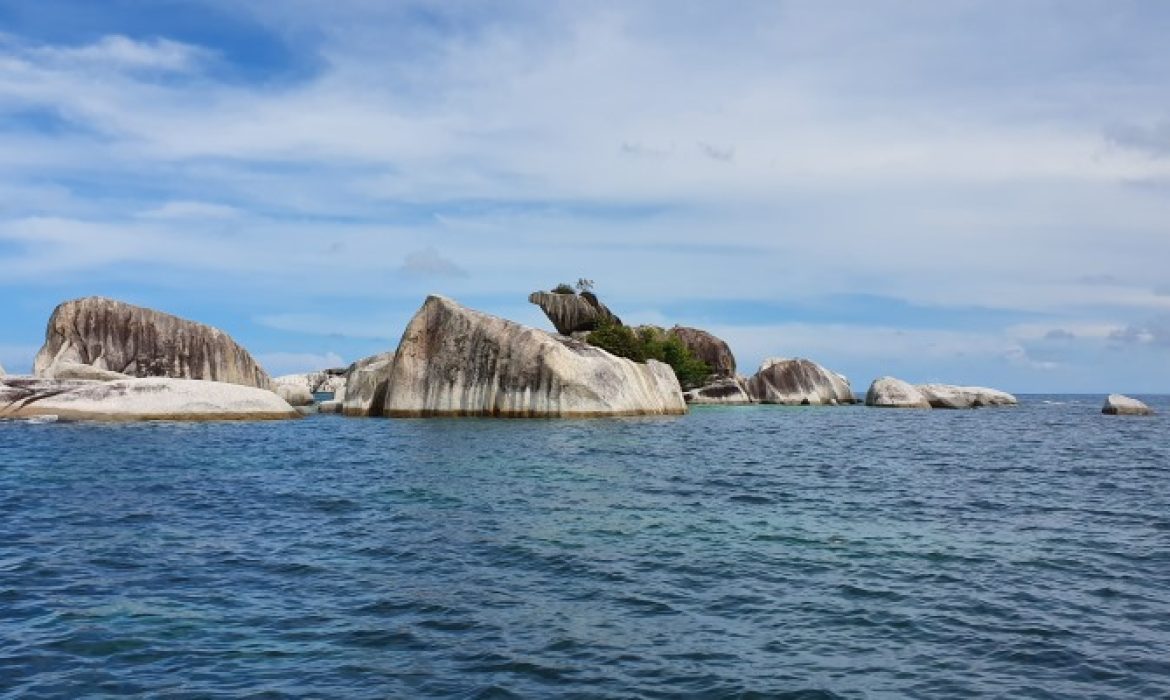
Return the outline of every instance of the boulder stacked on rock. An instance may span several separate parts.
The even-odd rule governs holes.
[[[1108,415],[1131,415],[1146,416],[1153,415],[1153,410],[1147,405],[1141,401],[1121,394],[1110,394],[1106,399],[1102,409],[1102,413]]]
[[[5,378],[0,381],[0,419],[52,417],[64,420],[124,421],[161,420],[199,421],[218,420],[267,420],[296,418],[300,414],[286,402],[269,390],[217,382],[161,378],[139,378],[102,382],[87,380],[58,380]]]
[[[931,408],[930,402],[915,386],[894,377],[882,377],[874,380],[867,392],[865,402],[866,406],[889,408]]]
[[[383,415],[404,417],[423,416],[577,417],[627,415],[669,415],[687,412],[679,384],[670,367],[660,362],[635,363],[573,339],[554,335],[464,307],[445,297],[430,295],[408,325],[389,368]]]
[[[590,292],[578,294],[570,292],[534,292],[528,298],[529,302],[539,306],[553,324],[559,334],[566,335],[595,330],[600,322],[607,321],[620,325],[622,321],[615,315]]]
[[[666,332],[677,338],[690,351],[692,355],[706,364],[711,368],[713,380],[735,379],[736,375],[736,361],[729,345],[723,340],[704,330],[676,325]]]
[[[769,358],[764,361],[755,375],[746,381],[747,392],[756,402],[789,405],[834,405],[855,403],[856,399],[846,378],[807,359]]]
[[[102,371],[117,373],[133,377],[163,377],[179,379],[199,379],[267,389],[270,385],[269,377],[246,350],[225,333],[212,327],[153,310],[101,297],[89,297],[60,304],[54,311],[48,324],[45,343],[34,361],[34,374],[46,378],[78,375],[79,370],[70,365],[86,365]]]

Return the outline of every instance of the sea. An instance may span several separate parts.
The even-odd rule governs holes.
[[[179,698],[1170,698],[1170,396],[1142,396],[1159,414],[1150,418],[1101,416],[1102,396],[1022,396],[1020,407],[962,411],[770,406],[696,408],[683,417],[574,420],[352,419],[323,415],[287,422],[181,424],[0,423],[0,698],[156,697]]]

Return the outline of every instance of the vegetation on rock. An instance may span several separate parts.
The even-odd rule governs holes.
[[[711,373],[711,368],[704,362],[695,357],[679,338],[652,327],[641,327],[636,329],[616,323],[609,319],[598,320],[598,327],[587,336],[586,342],[621,357],[642,363],[652,359],[666,363],[671,367],[684,390],[701,386]]]

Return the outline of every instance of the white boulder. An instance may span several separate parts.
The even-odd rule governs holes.
[[[962,409],[999,406],[1014,406],[1018,404],[1016,397],[1011,394],[994,389],[984,387],[962,386],[939,384],[923,384],[916,387],[920,393],[924,396],[933,408],[954,409]]]
[[[866,406],[893,408],[931,408],[931,404],[918,388],[902,380],[891,377],[882,377],[874,380],[867,392],[865,402]]]
[[[1102,414],[1113,415],[1139,415],[1144,416],[1153,415],[1153,410],[1141,401],[1124,395],[1116,394],[1110,394],[1106,399],[1102,409]]]

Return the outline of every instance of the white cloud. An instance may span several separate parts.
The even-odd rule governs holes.
[[[221,204],[193,201],[169,201],[160,206],[140,212],[138,216],[142,218],[155,219],[228,219],[240,217],[241,213],[237,208]]]

